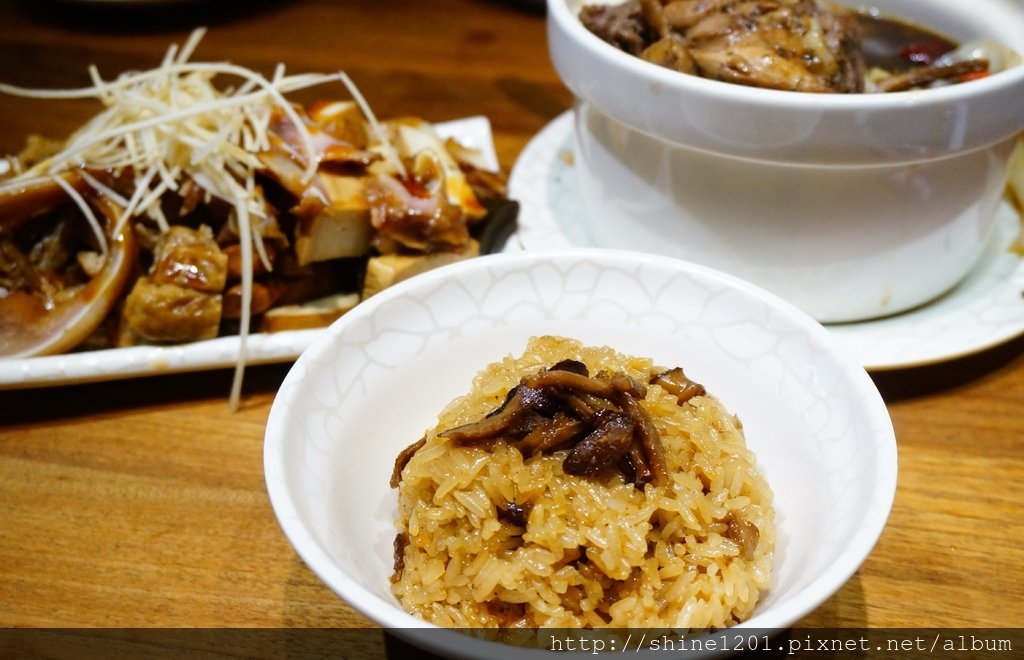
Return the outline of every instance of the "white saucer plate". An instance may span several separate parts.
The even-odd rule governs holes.
[[[1024,334],[1024,259],[1008,249],[1021,230],[1021,218],[1007,202],[999,207],[997,219],[998,231],[976,268],[953,289],[931,303],[902,314],[863,322],[825,325],[866,368],[873,371],[893,370],[942,362],[970,355],[1001,344]],[[575,166],[574,120],[570,111],[556,118],[534,137],[520,155],[510,174],[509,196],[521,204],[517,231],[511,242],[527,251],[561,250],[570,247],[601,247],[586,232]]]

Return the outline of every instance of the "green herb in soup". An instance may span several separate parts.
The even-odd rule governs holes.
[[[773,89],[825,93],[890,92],[973,80],[1017,63],[1019,58],[1002,46],[988,42],[960,45],[925,28],[870,12],[860,12],[820,0],[628,0],[620,4],[585,5],[580,14],[581,22],[594,34],[618,48],[656,64],[688,74],[745,85]]]

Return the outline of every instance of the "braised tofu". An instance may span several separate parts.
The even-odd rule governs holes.
[[[363,288],[363,299],[367,298],[398,282],[439,267],[479,255],[479,243],[471,239],[468,246],[462,251],[437,252],[425,254],[410,255],[404,254],[389,254],[371,257],[368,261]]]
[[[363,177],[340,175],[321,172],[320,178],[328,196],[329,204],[317,214],[307,218],[300,218],[295,229],[295,254],[300,265],[337,258],[359,256],[368,253],[373,230],[369,210],[363,191]]]
[[[356,293],[340,293],[298,304],[281,306],[270,309],[264,314],[261,329],[265,332],[271,332],[326,327],[356,306],[360,300],[360,296]]]

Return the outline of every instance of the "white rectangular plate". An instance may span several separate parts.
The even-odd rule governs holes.
[[[171,373],[208,370],[235,366],[239,358],[240,342],[238,336],[227,336],[210,340],[170,346],[142,346],[82,352],[34,358],[0,360],[0,389],[24,388],[107,380]],[[262,364],[292,361],[322,333],[322,329],[250,334],[246,344],[246,364]],[[483,115],[434,124],[441,136],[454,138],[467,147],[479,150],[487,164],[493,169],[499,169],[489,120]]]

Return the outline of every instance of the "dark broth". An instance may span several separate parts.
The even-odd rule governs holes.
[[[945,37],[920,26],[886,17],[880,17],[861,12],[858,16],[863,36],[863,49],[867,68],[878,67],[889,71],[904,70],[915,64],[929,64],[928,58],[933,58],[956,48],[958,44]]]

